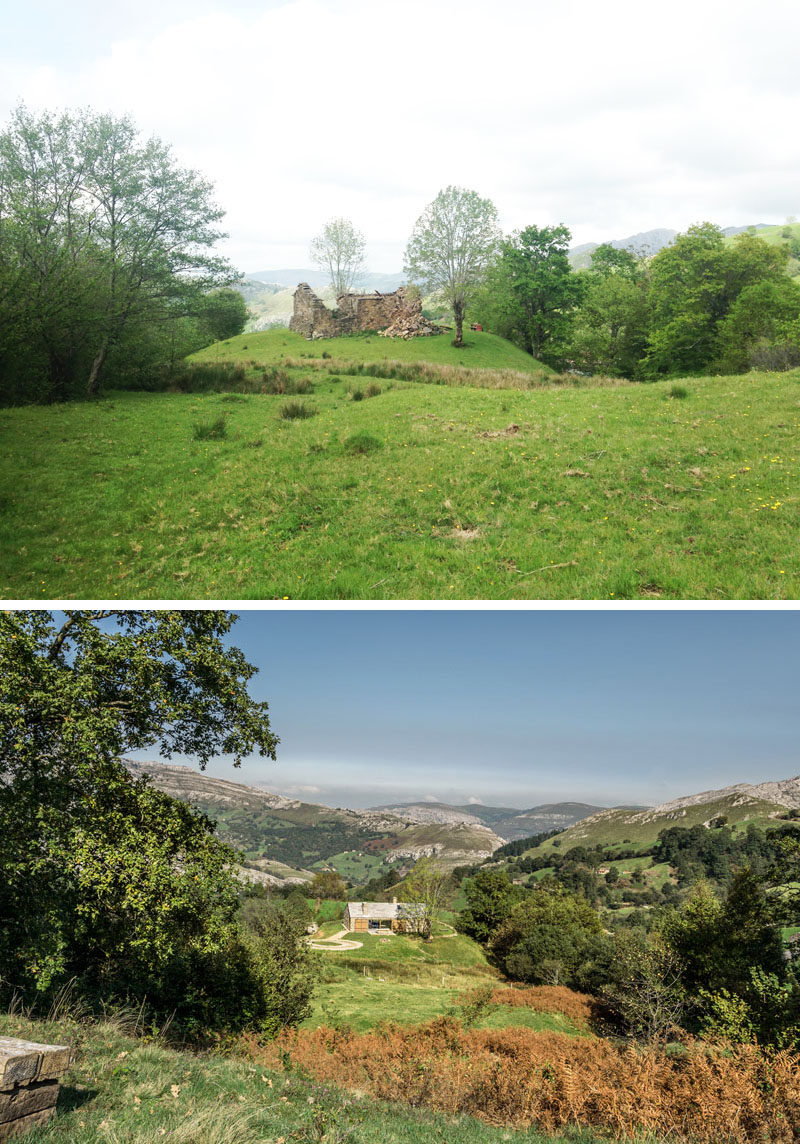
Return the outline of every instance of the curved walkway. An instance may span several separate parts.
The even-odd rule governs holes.
[[[311,949],[323,951],[350,950],[363,947],[363,942],[346,939],[343,937],[350,931],[343,929],[328,938],[317,938],[313,936],[307,939],[307,943]]]

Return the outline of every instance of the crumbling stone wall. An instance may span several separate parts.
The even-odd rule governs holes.
[[[0,1141],[4,1141],[48,1121],[55,1111],[60,1079],[70,1065],[70,1050],[68,1046],[46,1045],[0,1036]]]
[[[300,283],[294,295],[294,310],[288,328],[308,338],[336,337],[342,332],[338,318],[334,314],[311,289],[307,283]]]
[[[377,293],[360,295],[352,293],[340,296],[337,300],[337,308],[343,322],[349,324],[351,331],[383,330],[392,324],[398,312],[406,303],[406,290],[401,286],[397,291],[385,294]]]
[[[288,327],[308,339],[335,337],[354,332],[383,331],[396,327],[399,318],[404,320],[406,329],[414,328],[414,334],[439,332],[435,327],[422,328],[425,322],[421,314],[421,301],[417,298],[410,298],[404,286],[391,293],[343,294],[338,297],[336,311],[330,310],[306,283],[300,283],[294,295],[294,311]]]

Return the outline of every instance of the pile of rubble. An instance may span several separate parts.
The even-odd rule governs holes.
[[[381,336],[387,337],[409,339],[415,337],[435,335],[444,332],[442,327],[431,322],[423,316],[420,303],[417,299],[400,309],[391,324],[381,332]]]

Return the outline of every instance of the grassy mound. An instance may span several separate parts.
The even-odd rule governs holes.
[[[96,403],[0,410],[0,592],[5,599],[685,599],[796,599],[800,596],[798,434],[800,427],[800,372],[685,380],[686,398],[670,398],[671,382],[636,385],[496,389],[383,380],[380,394],[354,402],[348,389],[356,380],[310,368],[315,417],[290,421],[280,416],[281,393],[251,393],[124,394]],[[225,434],[197,441],[193,427],[223,418]],[[372,443],[362,452],[346,445],[354,439]]]
[[[551,373],[549,369],[503,338],[487,333],[466,333],[464,348],[458,349],[452,345],[452,336],[445,334],[408,340],[385,338],[377,334],[308,341],[300,335],[285,329],[243,334],[207,347],[188,358],[190,362],[218,362],[276,364],[286,358],[312,362],[332,359],[357,363],[392,360],[486,369],[511,369],[536,374]]]

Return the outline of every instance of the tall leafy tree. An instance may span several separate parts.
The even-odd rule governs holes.
[[[800,339],[797,335],[800,330],[800,286],[788,276],[777,280],[760,281],[744,287],[718,329],[718,352],[717,367],[722,372],[744,372],[759,360],[776,351],[780,362],[780,354],[793,345],[794,355],[788,359],[790,364],[800,363]]]
[[[568,352],[577,365],[587,372],[632,378],[638,375],[640,361],[647,347],[649,315],[648,294],[648,276],[645,262],[630,251],[617,249],[605,243],[593,251],[590,271],[580,273],[586,289],[576,316]]]
[[[487,943],[498,928],[508,917],[513,909],[525,896],[525,891],[519,886],[513,884],[507,872],[503,869],[480,870],[474,877],[465,880],[466,908],[458,915],[457,926],[459,931],[482,943]]]
[[[405,257],[405,270],[411,280],[426,292],[437,296],[453,310],[455,330],[454,345],[463,346],[463,324],[467,306],[475,296],[484,278],[486,270],[499,245],[501,235],[497,223],[497,211],[492,201],[480,197],[475,191],[449,185],[437,195],[416,222],[407,246]]]
[[[779,282],[785,274],[788,253],[781,247],[769,245],[755,235],[743,233],[731,244],[726,243],[720,229],[711,223],[705,222],[691,227],[655,256],[651,263],[651,285],[650,294],[652,321],[645,370],[651,376],[702,371],[715,362],[718,352],[720,327],[743,290],[759,282]]]
[[[234,618],[218,611],[143,612],[107,610],[70,610],[61,619],[43,611],[5,613],[0,625],[0,990],[45,999],[73,976],[88,995],[148,997],[151,1004],[201,1024],[240,1023],[266,1015],[256,972],[235,923],[237,896],[233,852],[218,842],[209,819],[130,776],[121,760],[127,752],[149,747],[167,758],[175,752],[192,757],[203,767],[216,755],[232,756],[236,764],[254,751],[274,759],[277,739],[271,730],[266,703],[252,700],[246,687],[255,670],[226,639]]]
[[[542,981],[554,984],[570,981],[583,960],[589,955],[595,940],[600,937],[603,928],[597,913],[581,895],[557,889],[540,888],[529,894],[514,908],[492,937],[490,947],[499,964],[510,976],[527,981]]]
[[[572,271],[568,256],[570,233],[566,226],[539,227],[530,226],[509,236],[502,244],[499,257],[488,273],[484,298],[488,313],[487,320],[498,331],[515,342],[539,360],[558,366],[562,363],[576,308],[584,293],[584,280]]]
[[[320,233],[311,241],[310,256],[314,264],[328,273],[334,293],[337,298],[351,290],[363,272],[366,264],[365,258],[366,242],[363,233],[359,231],[349,219],[342,217],[336,217],[327,222]]]
[[[135,352],[135,338],[125,338],[138,324],[172,322],[195,310],[197,299],[210,289],[230,282],[237,276],[226,261],[210,252],[223,233],[216,227],[223,213],[212,199],[212,186],[196,172],[179,167],[168,146],[157,139],[142,140],[131,120],[87,111],[36,115],[20,105],[0,138],[0,350],[6,366],[24,395],[45,368],[45,397],[64,399],[81,386],[91,394],[98,390],[105,369],[116,353],[118,364]]]
[[[431,937],[433,920],[437,911],[442,904],[448,880],[448,874],[437,860],[423,855],[417,861],[413,869],[404,881],[400,891],[401,900],[405,903],[405,915],[414,930],[427,940]]]

